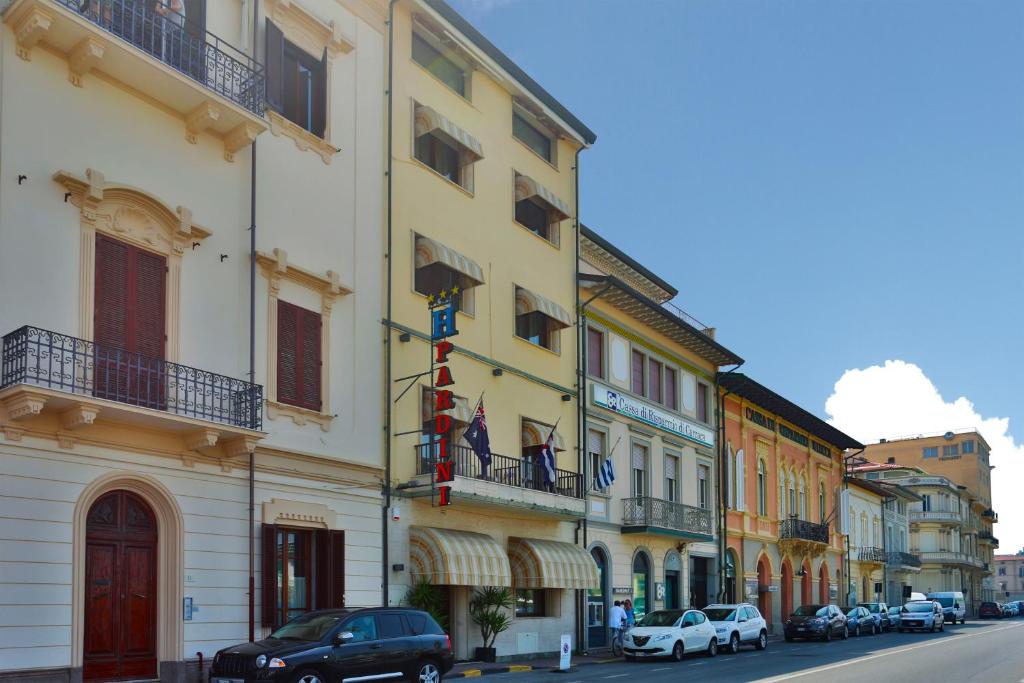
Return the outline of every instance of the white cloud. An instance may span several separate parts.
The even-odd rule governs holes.
[[[962,396],[950,402],[945,400],[931,381],[917,365],[898,360],[889,360],[884,365],[846,371],[835,384],[833,393],[826,401],[825,409],[830,417],[829,422],[864,443],[875,443],[881,438],[893,438],[943,432],[960,429],[977,429],[991,446],[991,463],[997,468],[992,472],[993,506],[1001,518],[995,532],[1000,541],[999,553],[1014,553],[1024,545],[1024,497],[1019,495],[1017,482],[1024,481],[1024,445],[1017,445],[1009,431],[1009,418],[985,417],[979,414],[970,400]]]

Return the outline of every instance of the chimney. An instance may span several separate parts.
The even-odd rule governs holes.
[[[880,440],[879,438],[879,443],[882,444],[887,443],[887,439],[885,438],[881,438]]]
[[[887,458],[887,464],[895,464],[895,458],[891,456]]]

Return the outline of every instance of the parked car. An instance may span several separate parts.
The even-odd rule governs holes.
[[[888,609],[888,615],[892,629],[898,629],[900,622],[900,617],[902,610],[902,606],[890,606]]]
[[[865,634],[874,635],[881,631],[871,613],[865,607],[859,606],[849,606],[842,608],[847,618],[848,629],[851,634],[860,636]]]
[[[889,615],[889,606],[883,602],[865,602],[859,604],[870,612],[878,627],[879,632],[891,630],[894,626]]]
[[[757,650],[764,650],[767,646],[767,623],[755,606],[747,603],[740,604],[712,604],[702,610],[715,628],[719,646],[724,647],[727,652],[735,654],[742,644],[754,645]]]
[[[903,606],[898,629],[901,633],[910,630],[944,631],[944,618],[942,606],[937,601],[926,600],[922,601],[910,601]]]
[[[846,616],[836,605],[808,604],[798,607],[784,624],[784,634],[786,642],[790,642],[796,638],[819,638],[825,641],[829,641],[835,636],[845,639],[850,635]]]
[[[986,618],[995,618],[1000,619],[1004,617],[1004,616],[1001,606],[995,602],[982,602],[979,608],[978,616],[983,619]]]
[[[402,678],[429,683],[438,683],[454,664],[450,639],[430,615],[418,610],[394,608],[370,608],[356,610],[336,609],[311,611],[293,619],[263,640],[230,646],[217,652],[213,661],[210,676],[211,683],[246,683],[271,679],[309,683],[322,683],[347,679]]]
[[[1012,609],[1008,603],[998,603],[1003,614],[1003,618],[1013,616]]]
[[[634,661],[638,658],[645,657],[671,656],[677,661],[681,661],[686,653],[704,652],[709,656],[716,656],[718,649],[718,640],[715,628],[704,613],[699,610],[657,610],[646,615],[634,626],[630,628],[623,638],[623,649],[626,661]]]
[[[965,623],[966,617],[966,600],[962,592],[958,591],[953,591],[949,592],[932,592],[927,595],[928,599],[937,601],[942,605],[946,623],[956,624],[958,622]]]

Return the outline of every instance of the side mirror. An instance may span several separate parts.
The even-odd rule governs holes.
[[[334,636],[333,643],[337,645],[345,644],[351,642],[354,638],[354,633],[347,631],[341,631]]]
[[[744,623],[748,621],[749,620],[745,617],[742,617],[738,619],[738,623]]]

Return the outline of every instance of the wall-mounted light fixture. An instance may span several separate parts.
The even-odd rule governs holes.
[[[411,337],[410,333],[405,332],[407,333],[401,333],[399,336],[399,341],[403,343],[411,341]]]
[[[560,399],[564,402],[568,402],[572,400],[572,396],[569,394],[563,394]]]
[[[492,375],[496,377],[499,377],[503,375],[503,369],[499,368],[496,368],[492,369]]]

